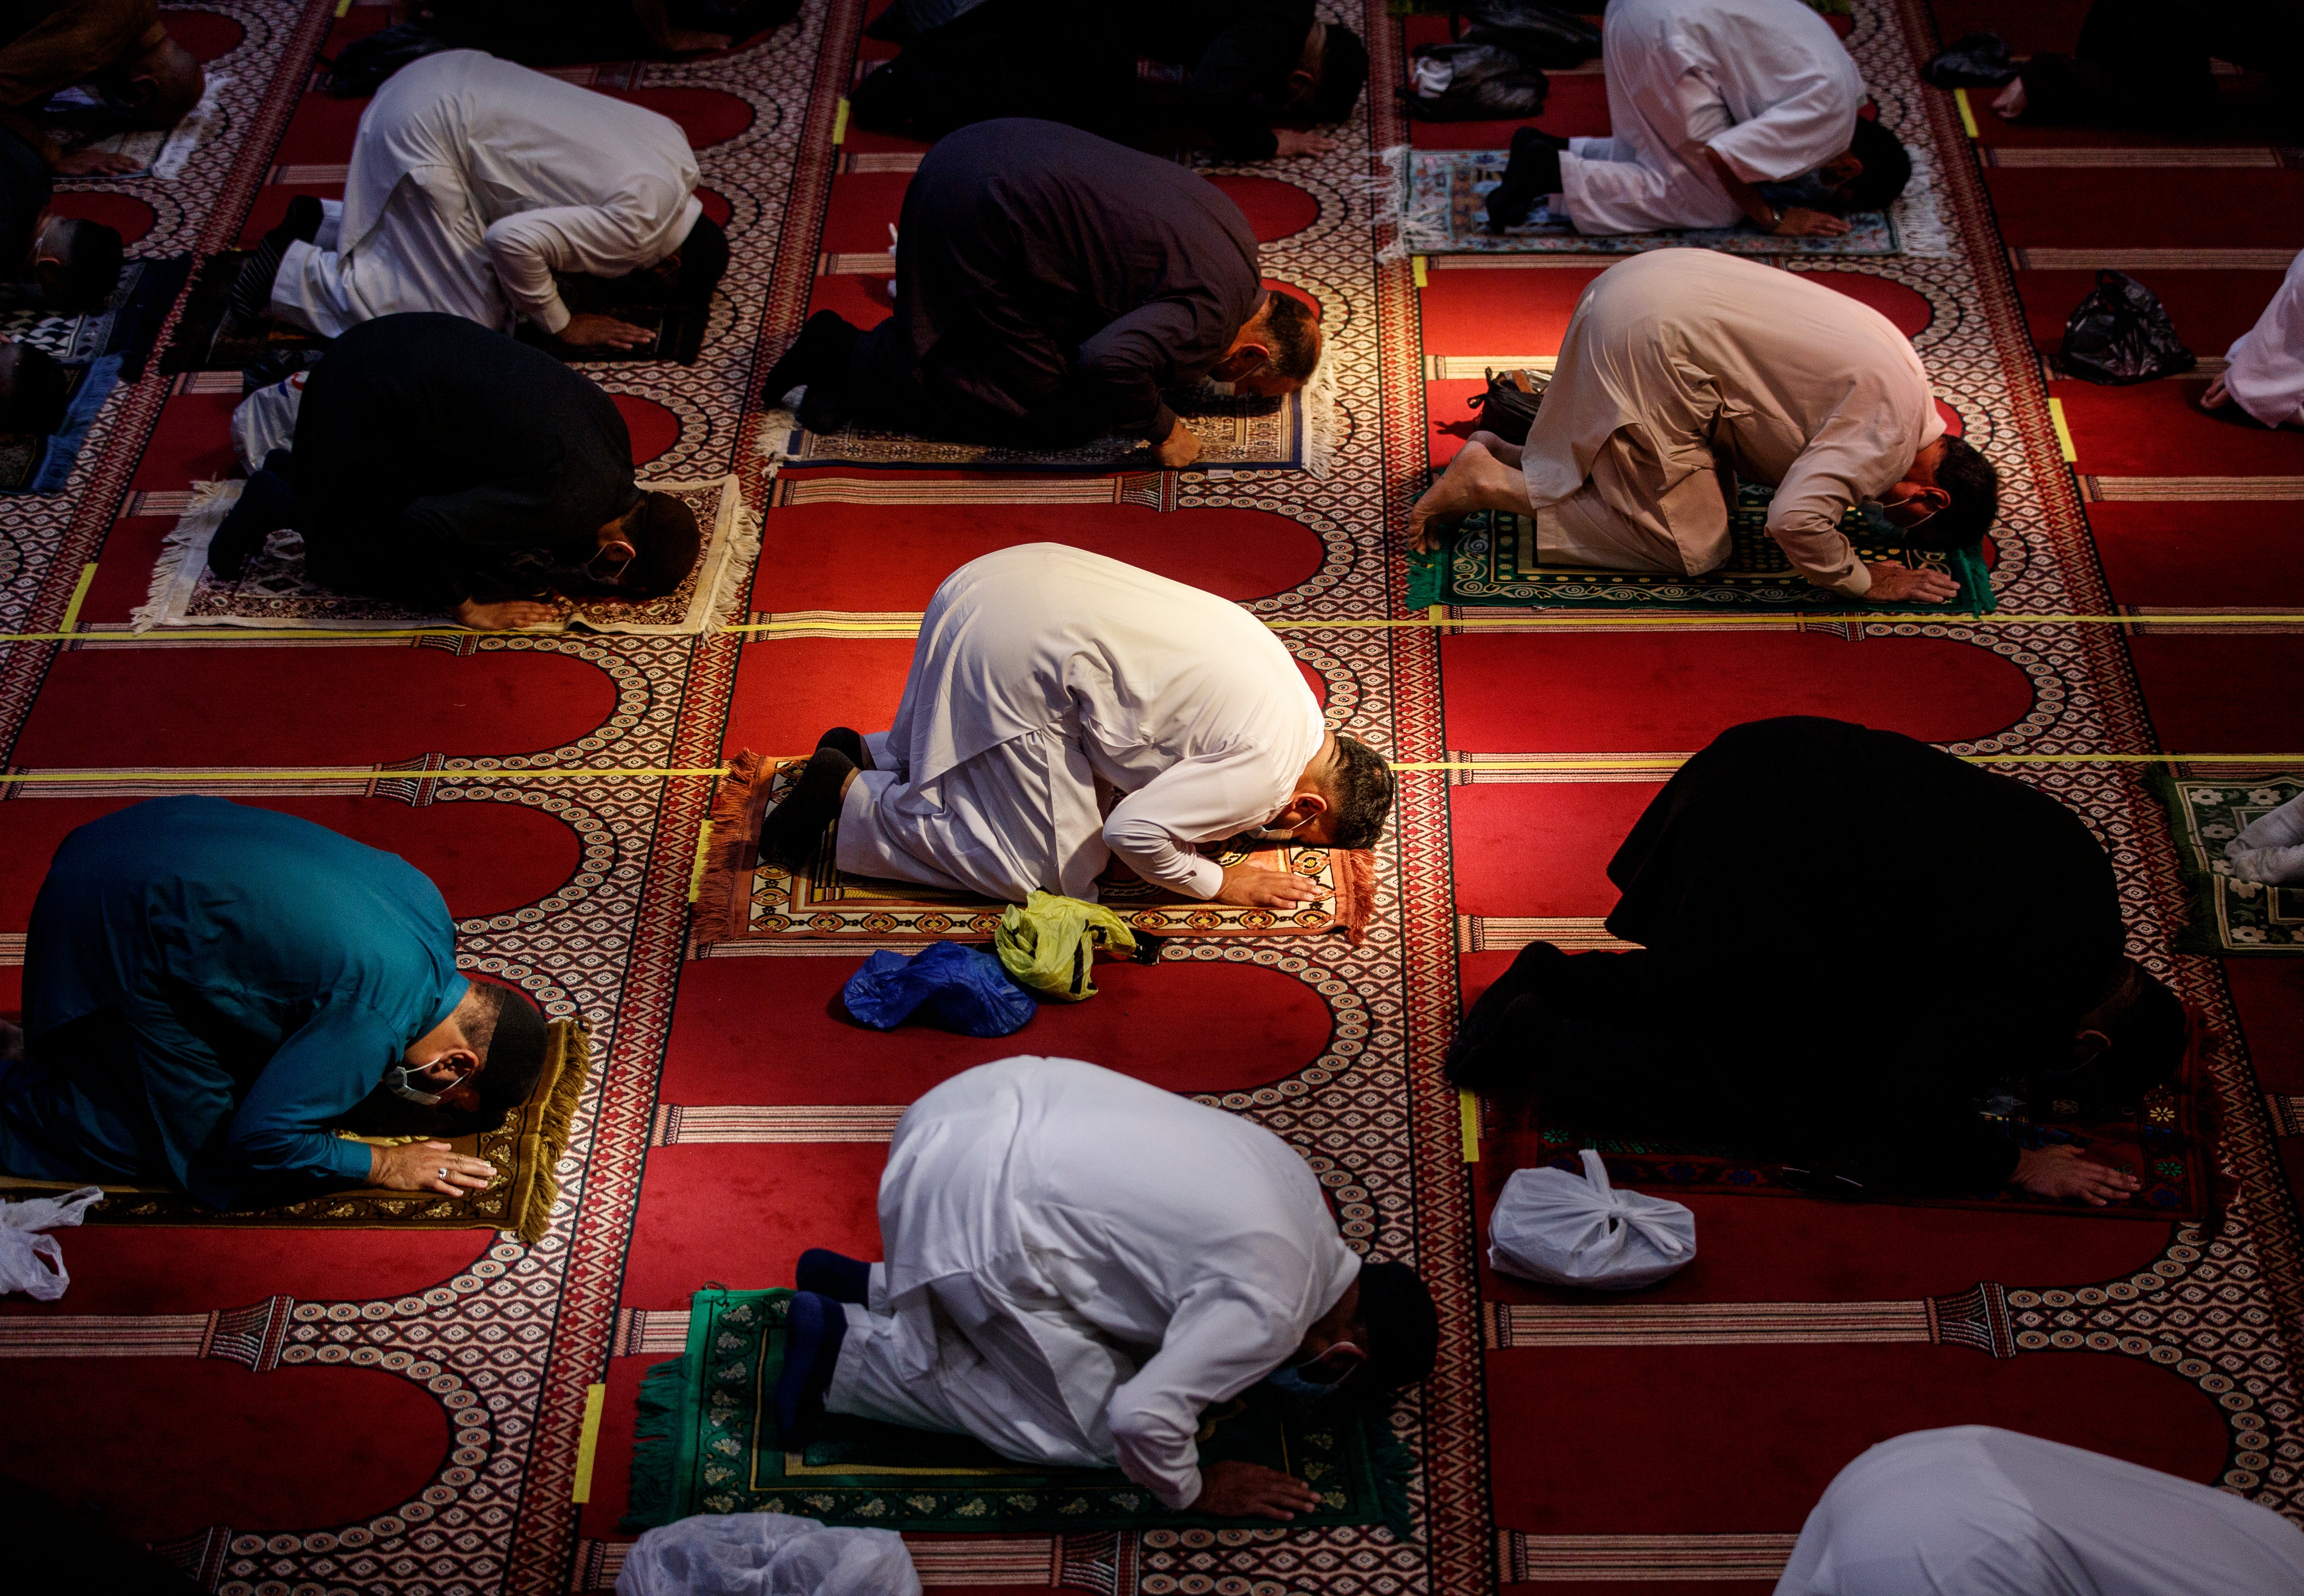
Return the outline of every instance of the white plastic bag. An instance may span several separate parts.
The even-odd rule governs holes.
[[[885,1530],[824,1526],[813,1519],[776,1513],[690,1516],[645,1533],[627,1553],[616,1583],[617,1596],[921,1596],[921,1584],[901,1535]]]
[[[301,370],[280,382],[259,389],[247,395],[234,410],[229,422],[235,455],[244,475],[251,476],[262,467],[270,451],[291,446],[308,373]]]
[[[37,1301],[53,1301],[62,1296],[70,1284],[58,1239],[41,1231],[80,1224],[86,1210],[103,1197],[102,1188],[90,1185],[60,1197],[0,1203],[0,1295],[21,1290]]]
[[[1693,1214],[1681,1203],[1611,1186],[1600,1153],[1583,1150],[1584,1178],[1554,1168],[1522,1169],[1511,1175],[1490,1220],[1490,1264],[1499,1271],[1552,1284],[1612,1289],[1632,1289],[1658,1282],[1679,1270],[1697,1255]]]

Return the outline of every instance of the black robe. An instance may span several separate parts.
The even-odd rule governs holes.
[[[465,598],[485,603],[539,595],[595,553],[598,529],[638,503],[627,427],[609,397],[593,382],[546,354],[459,317],[429,312],[390,315],[359,325],[339,338],[308,378],[293,437],[292,469],[309,576],[335,591],[374,595],[445,612]]]
[[[0,126],[0,270],[12,276],[19,274],[30,249],[36,224],[52,199],[52,175],[38,150],[17,135]]]
[[[1903,736],[1829,720],[1791,716],[1734,727],[1688,762],[1649,805],[1610,863],[1608,874],[1622,893],[1606,927],[1645,953],[1571,958],[1563,1005],[1578,1012],[1578,1046],[1546,1048],[1566,1099],[1590,1111],[1642,1114],[1670,1102],[1688,1128],[1766,1141],[1869,1185],[1904,1189],[1988,1190],[2004,1182],[2015,1165],[2016,1145],[1978,1117],[1973,1103],[2000,1082],[2065,1063],[2077,1019],[2107,996],[2122,975],[2124,934],[2112,863],[2075,813],[2045,793]]]
[[[1164,441],[1176,422],[1160,391],[1205,378],[1260,302],[1257,239],[1237,205],[1189,169],[1054,122],[1006,118],[971,125],[941,141],[925,156],[906,192],[898,225],[896,315],[857,341],[845,394],[857,420],[931,435],[988,442],[1072,442],[1110,432]]]

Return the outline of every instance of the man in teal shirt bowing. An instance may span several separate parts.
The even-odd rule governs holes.
[[[546,1030],[538,1012],[507,989],[468,981],[454,967],[454,925],[433,882],[402,860],[296,817],[203,797],[172,797],[143,802],[77,829],[60,846],[33,909],[27,945],[22,1034],[0,1038],[0,1171],[24,1177],[178,1186],[218,1209],[297,1198],[329,1183],[462,1195],[489,1184],[492,1164],[451,1153],[444,1140],[378,1147],[338,1137],[336,1128],[457,1133],[495,1125],[531,1091],[544,1058]],[[364,1126],[406,1102],[434,1112]]]

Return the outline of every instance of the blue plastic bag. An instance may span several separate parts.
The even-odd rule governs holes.
[[[843,1001],[851,1016],[866,1026],[892,1030],[914,1015],[946,1029],[974,1037],[997,1037],[1018,1031],[1031,1019],[1038,1007],[1033,998],[1012,981],[999,961],[984,951],[957,942],[936,942],[910,958],[887,950],[876,951],[843,988]]]

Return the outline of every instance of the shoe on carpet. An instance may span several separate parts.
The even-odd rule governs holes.
[[[762,825],[760,858],[792,871],[803,867],[839,814],[845,781],[858,767],[836,748],[818,747],[796,783],[767,815]]]
[[[295,525],[300,511],[298,496],[289,482],[271,468],[275,458],[285,462],[285,451],[275,451],[248,481],[236,502],[211,538],[206,561],[208,570],[221,580],[238,580],[273,532]]]
[[[799,1291],[825,1296],[840,1303],[867,1304],[868,1297],[869,1263],[825,1248],[812,1247],[800,1254],[794,1281]]]
[[[1524,1051],[1514,1040],[1527,1022],[1536,1018],[1537,1004],[1535,995],[1561,972],[1568,957],[1553,943],[1538,942],[1525,945],[1502,976],[1483,992],[1462,1019],[1450,1045],[1444,1067],[1448,1080],[1461,1087],[1473,1088],[1502,1080]],[[1530,1007],[1507,1023],[1508,1018],[1523,1001]]]
[[[848,1324],[843,1305],[822,1294],[802,1290],[794,1295],[788,1306],[783,1369],[775,1392],[781,1447],[788,1450],[804,1448],[822,1425],[824,1398],[834,1374]]]
[[[811,316],[789,350],[772,368],[762,388],[763,401],[772,408],[782,406],[786,396],[796,388],[808,388],[812,397],[841,375],[860,331],[834,311],[824,310]]]
[[[229,296],[230,308],[236,317],[251,323],[267,316],[273,290],[286,249],[293,242],[311,242],[326,217],[319,199],[310,195],[298,195],[290,201],[284,221],[266,233],[240,269]]]
[[[1560,191],[1562,185],[1560,154],[1567,148],[1567,140],[1526,127],[1514,131],[1506,175],[1487,198],[1487,231],[1498,233],[1524,222],[1538,198]]]
[[[842,754],[859,770],[873,770],[875,766],[861,735],[850,728],[835,727],[824,733],[816,747],[819,749],[829,747]]]

